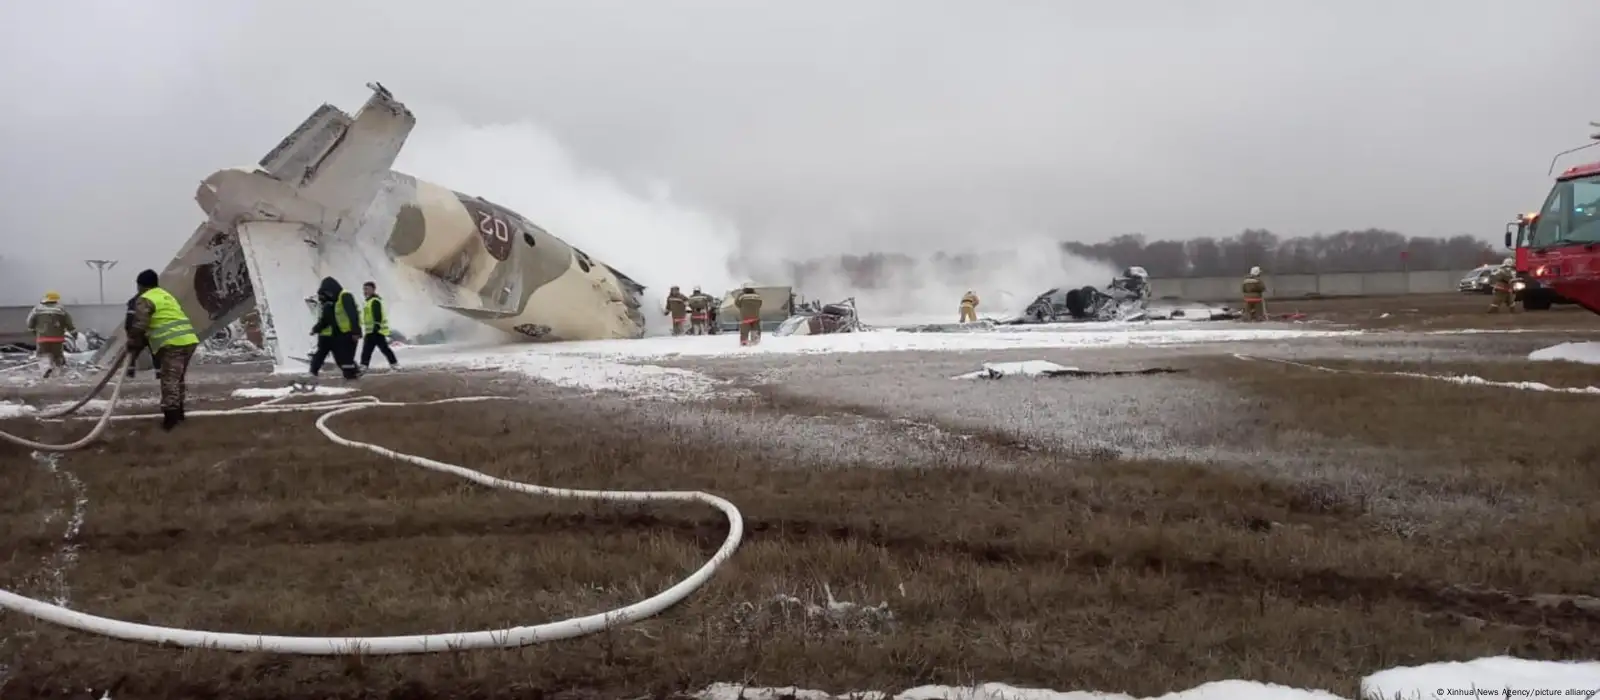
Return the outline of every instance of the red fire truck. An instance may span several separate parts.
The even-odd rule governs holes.
[[[1537,301],[1529,303],[1530,296],[1525,296],[1525,308],[1548,308],[1552,295],[1579,305],[1593,313],[1600,314],[1600,231],[1600,161],[1568,168],[1560,174],[1539,211],[1518,217],[1516,232],[1506,231],[1506,246],[1514,248],[1517,269],[1526,273],[1524,296],[1537,289]],[[1598,143],[1592,145],[1600,145],[1600,131],[1590,137]],[[1592,126],[1600,129],[1600,122],[1592,122]]]

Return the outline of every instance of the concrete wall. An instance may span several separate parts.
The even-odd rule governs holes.
[[[1265,275],[1262,280],[1267,284],[1268,298],[1291,298],[1311,296],[1351,296],[1444,293],[1456,291],[1458,281],[1466,274],[1467,270],[1428,270],[1426,271],[1311,274],[1301,275]],[[1236,277],[1172,278],[1151,280],[1153,297],[1173,297],[1197,301],[1239,301],[1243,275]]]
[[[109,337],[112,332],[121,327],[126,315],[126,304],[64,304],[73,317],[74,323],[80,331],[94,330]],[[0,344],[22,341],[33,342],[26,329],[26,318],[34,305],[24,306],[0,306]]]

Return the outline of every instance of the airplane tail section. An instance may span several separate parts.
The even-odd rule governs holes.
[[[252,280],[246,268],[243,252],[236,237],[202,223],[161,274],[161,284],[180,304],[202,339],[209,337],[252,310],[255,304]],[[104,365],[125,347],[127,338],[124,330],[120,325],[92,359],[97,364]],[[148,353],[134,359],[141,368],[149,369],[151,365]]]
[[[300,224],[283,222],[251,222],[236,226],[236,237],[251,278],[264,348],[273,358],[275,364],[281,367],[289,365],[292,358],[306,358],[314,348],[314,340],[308,333],[315,321],[318,307],[314,295],[322,276],[312,230]]]
[[[333,251],[360,249],[359,230],[384,187],[392,166],[416,121],[414,115],[380,84],[368,84],[374,92],[354,117],[324,103],[313,112],[260,161],[258,170],[230,169],[214,173],[199,186],[195,198],[207,217],[161,274],[162,286],[179,300],[199,333],[206,338],[261,304],[263,333],[279,366],[308,352],[311,339],[298,321],[306,319],[293,300],[313,294]],[[126,344],[121,330],[94,358],[103,364]],[[369,266],[392,267],[381,262],[382,250],[352,255]],[[358,295],[361,280],[347,281]],[[368,270],[340,270],[341,276]]]

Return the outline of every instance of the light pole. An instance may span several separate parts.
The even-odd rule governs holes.
[[[99,303],[105,304],[104,287],[104,282],[103,278],[105,270],[115,267],[118,262],[117,260],[85,260],[86,266],[95,267],[99,278]]]

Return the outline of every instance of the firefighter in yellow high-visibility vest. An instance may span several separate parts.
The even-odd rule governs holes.
[[[128,326],[127,361],[131,369],[135,357],[147,347],[153,354],[160,385],[160,404],[163,415],[162,429],[170,430],[185,419],[184,404],[186,397],[186,370],[199,344],[199,337],[180,304],[170,293],[159,287],[159,277],[155,271],[146,269],[135,278],[140,295],[134,301],[133,318]]]

